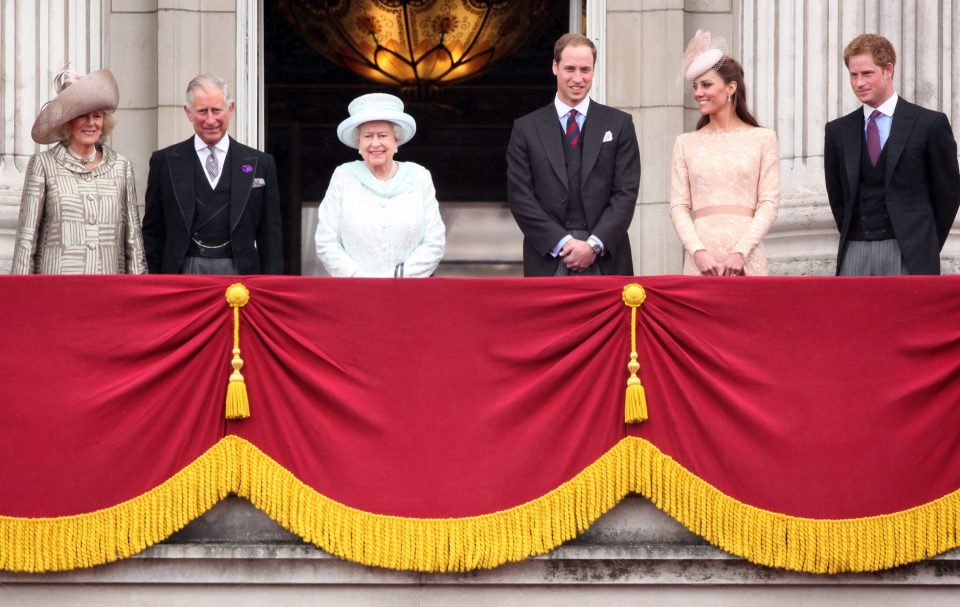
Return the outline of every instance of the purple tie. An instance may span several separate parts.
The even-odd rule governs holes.
[[[576,120],[577,110],[573,109],[568,114],[565,136],[568,146],[573,150],[578,144],[580,136],[580,130]]]
[[[867,151],[870,159],[871,165],[875,167],[881,152],[881,147],[879,130],[875,119],[881,115],[880,110],[874,110],[868,120],[866,132],[866,137]]]

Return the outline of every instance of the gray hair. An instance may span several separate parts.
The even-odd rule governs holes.
[[[394,136],[397,141],[397,147],[405,143],[402,138],[402,129],[399,125],[391,121],[384,120],[384,122],[389,122],[392,127]],[[353,141],[355,147],[359,148],[360,136],[360,128],[368,122],[364,122],[353,129]],[[370,122],[379,121],[377,120],[367,121]]]
[[[234,101],[226,80],[210,74],[200,74],[192,79],[187,86],[185,98],[188,107],[193,108],[193,102],[194,92],[199,89],[207,91],[211,88],[219,89],[223,94],[225,102],[229,107]]]

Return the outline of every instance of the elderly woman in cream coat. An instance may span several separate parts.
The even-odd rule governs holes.
[[[114,125],[112,114],[118,105],[119,95],[116,80],[108,70],[99,70],[81,77],[63,71],[54,82],[59,95],[43,107],[32,128],[32,137],[38,144],[54,144],[50,149],[31,158],[26,171],[11,274],[144,274],[146,268],[132,164],[101,141]]]
[[[403,111],[403,103],[399,98],[387,94],[375,93],[358,97],[347,106],[350,116],[337,127],[338,138],[346,145],[358,149],[362,159],[341,165],[335,171],[318,212],[318,225],[315,238],[318,258],[330,276],[359,277],[428,277],[435,271],[443,255],[445,243],[445,232],[431,175],[424,167],[409,161],[399,162],[394,160],[398,147],[412,138],[416,131],[415,120]]]

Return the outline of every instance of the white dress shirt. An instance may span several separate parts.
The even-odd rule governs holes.
[[[204,173],[213,190],[215,189],[223,172],[223,169],[229,146],[229,136],[224,136],[214,147],[217,158],[219,170],[216,178],[212,178],[206,170],[206,161],[211,152],[208,145],[196,134],[194,138],[195,149],[202,167],[204,167]]]
[[[875,119],[878,128],[880,139],[881,151],[889,138],[892,124],[892,119],[899,96],[894,92],[889,99],[888,99],[877,108],[873,108],[867,105],[863,105],[864,119],[864,132],[865,136],[869,119],[874,110],[879,110],[882,114]]]
[[[580,103],[575,106],[569,106],[564,103],[556,95],[554,103],[563,132],[566,132],[566,128],[568,115],[571,110],[577,110],[576,121],[579,128],[582,132],[590,102],[589,96],[585,97]],[[573,236],[568,234],[559,241],[550,252],[550,256],[557,257],[564,246]],[[591,246],[595,243],[600,245],[600,255],[604,255],[605,249],[601,240],[596,236],[591,234],[587,241]]]

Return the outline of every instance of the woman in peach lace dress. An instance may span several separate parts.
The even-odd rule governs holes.
[[[760,127],[747,108],[743,72],[739,63],[710,42],[710,34],[698,31],[688,47],[683,76],[692,84],[693,95],[702,113],[695,132],[682,134],[676,139],[672,162],[671,218],[685,250],[683,274],[713,276],[767,275],[767,265],[762,241],[776,218],[779,199],[779,172],[778,141],[774,131]]]

